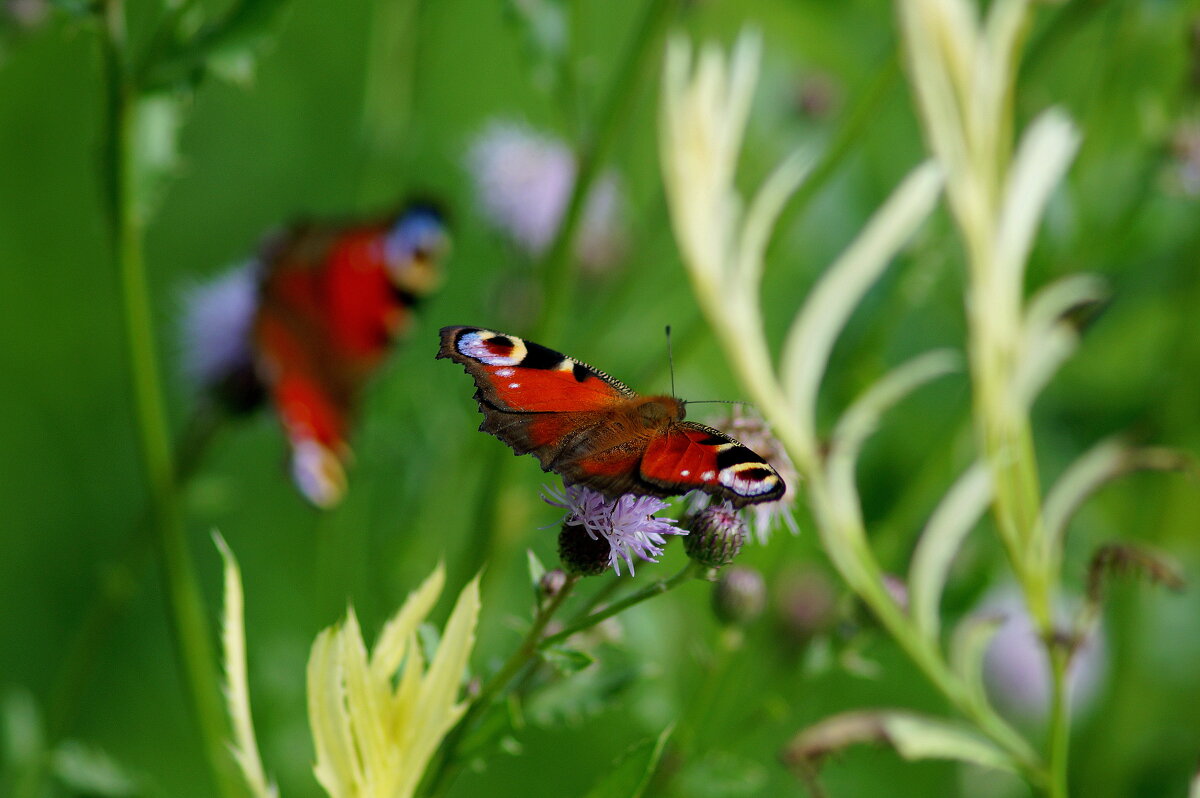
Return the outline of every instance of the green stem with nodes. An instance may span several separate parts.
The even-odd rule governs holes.
[[[654,73],[652,61],[665,34],[671,14],[680,0],[649,0],[635,34],[635,38],[609,89],[592,133],[581,142],[577,155],[578,170],[563,217],[555,236],[540,265],[544,288],[543,307],[535,337],[551,340],[557,336],[570,297],[574,274],[571,249],[588,195],[611,146],[630,115],[632,105],[638,96],[641,82]]]
[[[157,359],[142,243],[144,224],[138,196],[135,127],[139,89],[127,51],[124,5],[120,0],[109,0],[102,6],[103,50],[109,88],[107,181],[110,187],[114,258],[118,268],[131,382],[141,459],[151,501],[159,563],[167,595],[169,615],[175,645],[214,778],[223,796],[239,795],[226,745],[224,716],[210,632],[187,546]]]
[[[629,608],[649,599],[667,592],[682,584],[702,575],[705,568],[690,559],[688,564],[673,576],[655,581],[627,597],[585,617],[569,625],[561,631],[542,640],[538,646],[539,649],[563,642],[571,636],[620,613]]]
[[[476,721],[501,695],[509,684],[535,657],[540,647],[543,632],[553,616],[571,594],[580,579],[578,575],[569,575],[561,590],[540,606],[528,631],[518,647],[501,667],[484,686],[478,696],[442,743],[439,765],[427,781],[428,785],[420,794],[432,798],[444,795],[463,766],[457,755],[461,743]]]

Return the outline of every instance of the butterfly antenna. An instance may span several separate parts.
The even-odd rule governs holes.
[[[676,397],[673,361],[671,334],[671,329],[670,325],[666,325],[665,330],[669,368],[671,384],[671,396]]]

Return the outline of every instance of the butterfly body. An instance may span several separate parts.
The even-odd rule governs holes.
[[[685,402],[673,396],[640,396],[609,375],[538,344],[498,332],[472,327],[443,327],[438,357],[456,360],[474,377],[477,389],[475,397],[485,418],[479,429],[499,437],[519,454],[534,454],[544,470],[559,473],[568,484],[582,484],[611,497],[629,493],[671,497],[697,488],[738,505],[775,500],[783,494],[785,487],[775,470],[756,454],[718,430],[685,420]]]

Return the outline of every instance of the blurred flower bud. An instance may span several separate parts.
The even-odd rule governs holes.
[[[781,624],[787,637],[798,643],[805,643],[813,637],[822,634],[832,628],[837,619],[837,593],[831,580],[822,572],[811,568],[791,573],[786,576],[777,595],[776,605]]]
[[[810,72],[800,77],[795,96],[796,110],[803,116],[818,120],[826,119],[836,112],[841,103],[841,88],[834,77],[825,72]]]
[[[707,567],[719,568],[732,562],[743,546],[746,536],[746,526],[734,508],[726,502],[711,505],[693,517],[685,524],[690,532],[684,539],[685,551],[691,559]]]
[[[984,598],[975,613],[999,615],[1003,619],[986,652],[984,662],[984,679],[989,693],[999,705],[1015,715],[1034,721],[1044,720],[1050,705],[1052,681],[1044,644],[1016,589],[1005,589]],[[1098,627],[1096,633],[1080,644],[1071,662],[1067,680],[1072,713],[1086,712],[1096,695],[1106,668],[1106,645]]]
[[[544,573],[539,581],[539,587],[540,595],[545,598],[553,598],[560,594],[567,581],[567,575],[562,569],[554,569]]]
[[[766,594],[765,583],[760,573],[752,568],[736,566],[723,570],[713,590],[712,603],[714,614],[723,624],[744,625],[752,622],[760,616],[765,606]]]
[[[611,547],[608,541],[602,537],[591,537],[582,525],[564,523],[559,536],[559,553],[561,564],[567,573],[583,576],[599,575],[609,568]]]
[[[902,611],[907,612],[909,604],[908,589],[905,580],[891,573],[885,573],[883,576],[883,583],[885,589],[895,603],[900,607]]]
[[[522,250],[533,257],[541,257],[548,249],[557,233],[574,186],[577,168],[575,156],[563,141],[516,122],[495,120],[474,138],[467,159],[481,210],[491,224],[506,235]],[[573,247],[584,266],[601,269],[619,260],[625,250],[625,234],[621,223],[624,201],[615,174],[603,173],[592,185],[586,198]]]
[[[1200,121],[1193,119],[1180,122],[1172,133],[1170,147],[1172,158],[1169,177],[1173,188],[1184,195],[1192,197],[1200,194]]]

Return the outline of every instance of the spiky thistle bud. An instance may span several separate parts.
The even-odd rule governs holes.
[[[751,623],[761,615],[765,605],[766,597],[765,583],[759,571],[745,567],[735,566],[724,570],[717,581],[712,594],[712,603],[714,614],[722,623],[730,625],[743,625]]]
[[[732,562],[743,546],[746,536],[746,525],[737,512],[728,502],[711,505],[691,518],[687,525],[689,533],[684,540],[685,550],[690,558],[707,567],[718,568]]]

